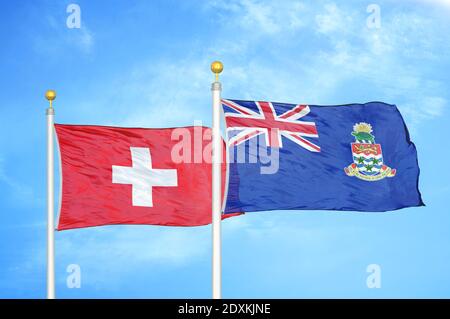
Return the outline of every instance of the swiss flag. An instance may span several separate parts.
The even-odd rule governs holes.
[[[125,128],[101,126],[67,125],[55,124],[60,152],[62,171],[62,191],[58,230],[104,225],[123,224],[142,224],[176,226],[197,226],[211,223],[212,172],[211,157],[211,129],[204,127],[191,127],[164,129]],[[226,165],[222,165],[222,190],[225,183]]]

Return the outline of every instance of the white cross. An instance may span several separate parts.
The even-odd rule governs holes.
[[[152,164],[150,150],[149,148],[135,147],[130,147],[132,160],[132,167],[117,166],[113,165],[112,168],[112,183],[121,184],[132,184],[132,205],[134,206],[153,207],[152,187],[157,186],[165,186],[163,187],[177,186],[177,169],[153,169]]]

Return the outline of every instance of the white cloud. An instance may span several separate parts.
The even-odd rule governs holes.
[[[184,59],[175,63],[166,61],[145,63],[132,71],[128,76],[127,82],[120,90],[120,94],[129,97],[128,101],[136,101],[128,110],[127,116],[120,120],[120,125],[131,126],[158,127],[167,127],[193,125],[195,120],[202,120],[209,121],[209,118],[202,118],[205,109],[209,107],[209,100],[207,96],[210,90],[210,86],[213,76],[209,68],[210,61],[203,57]]]
[[[427,4],[429,4],[444,7],[450,9],[450,0],[419,0],[417,1]]]
[[[207,9],[214,10],[218,10],[228,24],[232,26],[239,26],[255,36],[266,35],[278,35],[283,32],[290,32],[298,30],[305,24],[301,18],[304,11],[305,5],[299,1],[268,1],[246,0],[223,1],[219,0],[210,2],[206,5]]]
[[[295,2],[237,0],[233,1],[215,1],[205,5],[206,13],[227,22],[217,32],[221,35],[206,47],[198,48],[195,43],[191,49],[187,48],[185,57],[175,62],[162,59],[158,61],[141,61],[127,74],[121,74],[102,89],[102,97],[93,98],[78,106],[79,110],[90,112],[102,105],[107,105],[113,101],[120,114],[99,113],[103,120],[110,118],[109,123],[115,125],[164,127],[190,125],[196,120],[202,120],[209,125],[210,119],[207,111],[210,107],[209,87],[212,79],[209,64],[214,59],[222,57],[225,63],[225,70],[223,76],[224,94],[228,97],[322,104],[336,104],[365,101],[351,99],[355,92],[349,92],[348,100],[343,101],[341,95],[346,85],[365,80],[368,89],[360,95],[369,100],[384,100],[389,103],[397,103],[402,110],[410,107],[409,98],[414,91],[414,100],[422,100],[430,96],[445,99],[442,85],[429,80],[422,72],[420,66],[413,68],[406,65],[405,60],[421,59],[434,61],[442,57],[443,51],[439,50],[441,41],[433,41],[428,34],[440,34],[430,18],[409,12],[390,12],[384,9],[382,15],[383,22],[381,29],[368,29],[365,23],[367,16],[365,8],[357,9],[331,3],[316,6]],[[313,52],[304,42],[306,36],[316,41]],[[419,123],[417,117],[421,112],[408,112],[414,122]],[[285,67],[274,67],[274,62]],[[280,45],[288,48],[277,49]],[[264,48],[262,56],[259,48]],[[292,36],[286,38],[290,31]],[[183,117],[175,116],[183,113]],[[265,45],[268,40],[271,44]]]
[[[298,2],[258,1],[252,0],[216,1],[204,5],[205,14],[221,20],[217,38],[212,40],[208,46],[193,43],[191,48],[183,46],[187,54],[175,62],[165,59],[138,62],[128,74],[119,74],[101,88],[101,95],[77,105],[78,110],[101,118],[104,124],[152,127],[166,127],[190,125],[196,120],[203,120],[204,124],[210,124],[210,100],[209,89],[212,75],[209,69],[210,62],[217,58],[223,59],[226,68],[222,76],[225,96],[230,98],[259,99],[316,104],[337,104],[381,100],[398,105],[407,115],[408,119],[418,125],[423,118],[421,114],[430,114],[425,118],[431,118],[446,110],[439,106],[432,112],[425,108],[423,103],[413,103],[434,97],[441,101],[446,99],[446,92],[441,81],[432,81],[418,62],[439,63],[444,57],[449,48],[447,36],[439,32],[439,27],[429,16],[409,11],[382,10],[382,28],[369,30],[366,25],[367,13],[364,6],[357,8],[334,3],[312,5]],[[365,83],[365,91],[356,92],[347,88],[361,82]],[[117,112],[110,112],[106,106],[113,103]],[[88,34],[86,38],[87,48],[90,42]],[[342,98],[346,89],[349,94]]]
[[[366,93],[378,92],[380,97],[375,99],[387,99],[386,102],[398,104],[399,108],[403,111],[414,129],[424,120],[432,119],[442,115],[445,110],[446,100],[445,85],[441,82],[430,79],[425,69],[420,66],[426,61],[429,65],[443,60],[449,48],[442,36],[438,26],[432,18],[412,12],[389,12],[385,9],[382,14],[383,23],[380,29],[361,28],[365,16],[348,9],[344,11],[333,5],[328,5],[325,9],[327,13],[325,17],[320,13],[318,17],[320,31],[333,35],[328,39],[332,49],[322,49],[318,55],[319,59],[311,63],[312,69],[318,72],[319,83],[324,83],[322,96],[328,91],[337,89],[344,83],[358,81],[365,81],[365,87],[370,88]],[[347,31],[340,31],[343,26],[347,27]],[[339,35],[334,34],[339,31]]]
[[[78,29],[75,31],[79,33],[73,35],[72,40],[69,40],[69,42],[72,41],[85,53],[90,53],[92,50],[94,46],[94,38],[93,33],[85,26],[78,30]]]
[[[326,4],[324,7],[325,12],[317,14],[315,19],[317,26],[317,31],[320,33],[328,34],[336,32],[344,32],[349,29],[348,27],[352,22],[352,17],[348,13],[344,13],[341,9],[338,8],[336,4],[332,3],[330,4]]]
[[[433,118],[441,116],[443,114],[444,110],[447,106],[447,100],[441,97],[426,97],[423,101],[425,112],[425,114]]]
[[[69,29],[66,25],[65,21],[61,21],[57,19],[52,15],[48,15],[45,20],[45,27],[49,28],[44,36],[42,32],[34,34],[32,39],[33,43],[33,47],[35,51],[44,55],[57,55],[69,50],[77,50],[87,55],[91,53],[95,45],[95,38],[94,34],[84,22],[82,23],[81,28],[77,28]]]
[[[404,115],[411,119],[413,125],[411,126],[415,132],[417,127],[421,123],[426,120],[431,120],[440,117],[444,113],[446,108],[448,104],[447,100],[441,97],[431,96],[422,96],[409,100],[403,107]]]

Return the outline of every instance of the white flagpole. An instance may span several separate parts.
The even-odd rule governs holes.
[[[221,84],[219,81],[219,75],[223,69],[222,62],[216,61],[211,64],[211,71],[215,74],[215,82],[212,83],[213,117],[212,134],[212,197],[212,244],[213,248],[212,255],[212,295],[213,299],[221,299],[221,217],[222,213],[221,178],[222,144],[220,128],[221,114],[220,110],[221,106]]]
[[[54,141],[53,137],[54,117],[54,110],[52,106],[52,102],[56,97],[56,92],[53,90],[48,90],[45,95],[46,98],[49,102],[49,106],[46,111],[47,123],[47,216],[48,220],[47,225],[47,299],[55,299],[55,282],[54,259]]]

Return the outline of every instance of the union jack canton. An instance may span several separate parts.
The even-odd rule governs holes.
[[[279,148],[283,148],[283,143],[282,136],[290,140],[300,146],[312,152],[320,152],[320,147],[306,138],[319,138],[315,122],[301,121],[301,119],[311,111],[308,105],[293,105],[287,110],[283,108],[282,113],[272,102],[261,102],[237,101],[222,99],[222,103],[226,122],[229,146],[236,146],[259,135],[264,134],[267,147]]]

